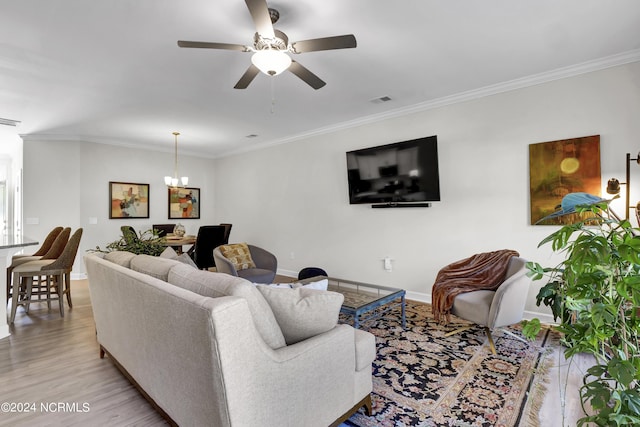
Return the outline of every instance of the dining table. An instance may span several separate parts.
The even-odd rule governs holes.
[[[165,236],[167,246],[171,247],[179,254],[183,253],[183,246],[190,245],[192,248],[196,241],[196,235],[188,235],[180,236],[169,234]],[[188,252],[191,248],[186,251]]]

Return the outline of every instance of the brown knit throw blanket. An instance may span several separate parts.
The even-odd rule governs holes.
[[[510,258],[520,254],[513,250],[505,249],[491,252],[477,254],[470,257],[450,264],[442,268],[439,272],[432,288],[432,309],[435,320],[442,323],[450,321],[450,313],[455,297],[461,293],[482,290],[496,290],[504,280],[508,267]]]

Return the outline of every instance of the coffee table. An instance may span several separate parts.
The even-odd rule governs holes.
[[[353,326],[359,329],[360,323],[381,317],[396,307],[401,306],[401,318],[402,328],[404,329],[406,325],[405,308],[405,297],[406,291],[402,289],[328,277],[329,283],[328,290],[340,293],[344,295],[344,300],[341,310],[342,313],[353,317]]]

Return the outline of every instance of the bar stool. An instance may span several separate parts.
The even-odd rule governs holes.
[[[40,256],[33,255],[29,256],[16,256],[12,257],[12,264],[7,269],[7,284],[5,305],[11,297],[12,291],[12,271],[17,266],[29,262],[39,260],[55,260],[61,255],[69,239],[71,229],[59,227],[61,229],[50,244],[46,252]],[[50,232],[42,246],[44,247],[52,234],[57,228]],[[36,253],[40,253],[43,247],[41,247]]]
[[[11,314],[9,323],[13,323],[15,318],[18,305],[24,305],[26,313],[28,313],[30,303],[46,301],[50,309],[50,301],[59,301],[60,316],[64,317],[64,310],[63,295],[66,294],[69,307],[72,307],[70,283],[70,275],[79,245],[83,230],[79,228],[68,241],[61,255],[56,260],[43,259],[29,262],[16,266],[13,270],[13,288]],[[33,277],[38,277],[38,288],[37,293],[39,297],[44,293],[47,299],[32,300],[33,290]],[[57,297],[51,297],[51,286],[56,288]],[[41,277],[46,277],[44,286]],[[24,286],[21,285],[24,278]],[[53,278],[53,283],[49,282]]]

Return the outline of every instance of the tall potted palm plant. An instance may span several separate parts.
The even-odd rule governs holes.
[[[609,202],[586,194],[585,204],[575,203],[563,210],[589,214],[587,219],[561,228],[544,239],[539,246],[550,244],[553,251],[564,253],[565,260],[555,267],[545,268],[536,263],[529,263],[529,275],[534,279],[546,279],[547,283],[539,290],[536,304],[549,306],[558,324],[556,328],[562,335],[566,359],[581,352],[594,356],[595,364],[588,369],[579,392],[585,415],[579,422],[579,426],[591,423],[600,426],[640,426],[640,232],[626,220],[622,220],[609,208]],[[524,334],[532,338],[540,330],[540,322],[535,319],[524,324]]]

